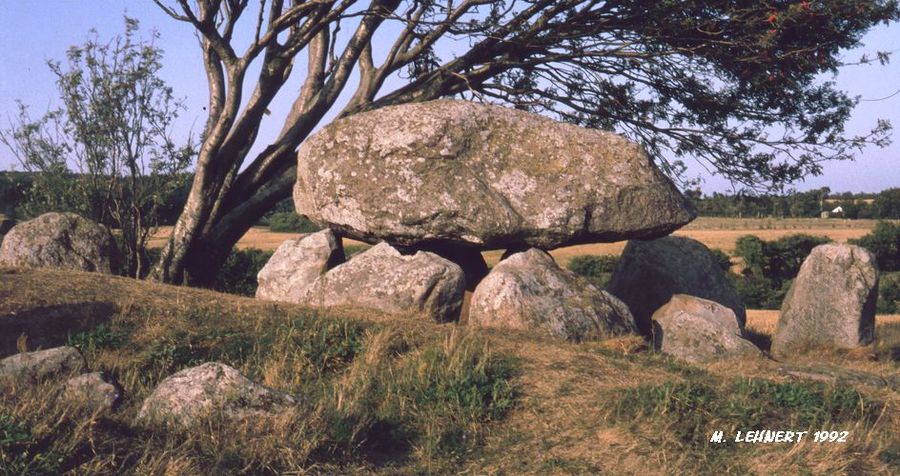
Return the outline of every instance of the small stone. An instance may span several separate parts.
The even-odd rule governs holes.
[[[70,378],[65,384],[62,398],[73,404],[85,406],[89,408],[107,411],[116,408],[122,396],[122,389],[107,375],[101,372],[92,372]]]
[[[0,384],[18,386],[30,386],[55,376],[78,373],[86,368],[85,360],[79,351],[74,347],[65,346],[32,352],[20,353],[0,360]]]
[[[270,415],[275,414],[296,403],[294,397],[252,382],[235,369],[222,363],[209,362],[195,367],[184,369],[164,379],[144,401],[137,417],[138,423],[186,428],[211,415],[220,415],[227,419]]]
[[[732,310],[713,301],[677,293],[670,301],[655,312],[652,317],[653,327],[652,340],[655,349],[662,352],[692,363],[703,363],[728,358],[755,358],[762,357],[761,351],[752,343],[743,337],[740,323]]]

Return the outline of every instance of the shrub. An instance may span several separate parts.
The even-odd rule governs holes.
[[[251,248],[242,250],[233,249],[220,270],[213,288],[217,291],[248,296],[254,296],[258,285],[256,277],[259,272],[272,256],[273,252]]]
[[[813,248],[830,241],[828,238],[801,234],[796,234],[770,241],[766,241],[752,235],[742,236],[737,240],[735,254],[744,260],[745,267],[741,276],[735,277],[735,288],[747,308],[778,309],[793,280],[799,272],[800,267]]]
[[[604,287],[609,280],[617,264],[618,260],[618,256],[602,255],[581,255],[573,257],[567,266],[568,269],[588,279],[598,287]]]
[[[851,240],[850,242],[866,248],[875,255],[880,271],[885,272],[891,272],[900,271],[900,224],[897,224],[885,221],[879,221],[876,225],[872,232],[857,240]]]
[[[880,278],[879,284],[877,312],[883,314],[889,314],[900,313],[900,272],[882,274]]]
[[[321,228],[305,217],[292,212],[280,212],[272,215],[269,219],[269,226],[271,232],[309,233],[319,231]]]

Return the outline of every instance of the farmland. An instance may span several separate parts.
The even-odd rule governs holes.
[[[729,254],[733,253],[736,240],[741,236],[751,234],[766,240],[772,240],[785,236],[798,233],[826,236],[836,241],[843,242],[863,236],[874,228],[876,220],[808,219],[742,218],[723,218],[701,217],[673,234],[693,238],[714,249],[719,249]],[[561,266],[566,266],[572,257],[580,255],[617,255],[622,252],[625,242],[580,245],[555,249],[551,253]],[[300,235],[295,233],[274,233],[263,227],[254,227],[249,230],[237,244],[239,249],[254,248],[271,251],[285,240]],[[150,247],[161,247],[171,228],[164,227],[151,239]],[[489,265],[496,264],[504,250],[496,250],[483,253]],[[358,245],[363,244],[352,240],[345,240],[345,244]]]

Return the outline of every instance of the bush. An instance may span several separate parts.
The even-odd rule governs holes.
[[[882,274],[880,278],[879,284],[877,312],[881,314],[891,314],[900,313],[900,272]]]
[[[880,271],[885,272],[893,272],[900,271],[900,224],[896,224],[884,221],[879,221],[872,232],[857,240],[851,240],[850,242],[866,248],[875,255]]]
[[[321,228],[305,217],[292,212],[283,212],[274,214],[268,219],[270,231],[275,232],[308,233],[319,231]]]
[[[802,264],[813,248],[830,241],[827,237],[819,237],[803,234],[797,234],[770,241],[766,241],[752,235],[742,236],[737,240],[735,254],[744,260],[745,267],[741,276],[734,278],[736,290],[746,306],[751,308],[778,309],[790,286],[791,282],[797,275]]]
[[[218,291],[248,296],[254,296],[258,285],[256,276],[272,256],[273,252],[250,248],[242,250],[233,249],[220,270],[213,288]]]
[[[567,267],[571,271],[586,278],[599,287],[604,287],[609,280],[617,264],[618,260],[618,256],[602,255],[580,255],[572,258]]]

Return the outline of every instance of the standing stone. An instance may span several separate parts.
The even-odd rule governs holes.
[[[294,201],[297,212],[339,231],[341,235],[372,243],[382,240],[398,246],[455,245],[481,249],[497,249],[524,246],[547,249],[581,243],[607,242],[663,236],[691,221],[697,215],[688,201],[656,166],[641,147],[613,133],[558,122],[537,114],[504,107],[454,100],[435,101],[391,106],[337,120],[308,138],[299,149]]]
[[[632,240],[628,242],[605,289],[626,303],[634,316],[641,332],[646,335],[650,335],[651,317],[655,311],[665,304],[676,294],[685,294],[710,300],[730,308],[736,315],[741,329],[746,321],[746,311],[737,293],[718,264],[714,254],[702,243],[686,237],[671,236],[651,241]]]
[[[137,417],[137,421],[144,424],[153,424],[175,426],[186,428],[211,415],[220,414],[226,418],[234,418],[275,413],[295,403],[295,399],[289,395],[260,385],[249,380],[232,367],[218,362],[209,362],[198,366],[182,370],[164,379],[144,401]]]
[[[26,386],[35,384],[54,376],[81,372],[86,366],[84,358],[75,347],[64,346],[33,352],[20,353],[0,360],[0,385]]]
[[[403,255],[400,251],[386,243],[381,243],[355,256],[350,260],[319,277],[307,292],[303,302],[309,305],[330,307],[335,306],[350,306],[374,309],[388,313],[403,314],[420,314],[440,322],[458,319],[465,291],[465,276],[459,266],[433,253],[421,251],[411,255]]]
[[[854,245],[832,243],[817,246],[804,261],[782,305],[780,317],[773,337],[771,349],[774,357],[781,359],[787,359],[799,353],[817,348],[850,349],[873,343],[875,335],[875,317],[878,283],[878,275],[875,258],[868,250]]]
[[[633,318],[627,307],[615,297],[597,288],[585,279],[569,271],[561,269],[549,254],[538,249],[533,248],[523,252],[512,254],[498,264],[478,286],[472,296],[469,312],[469,323],[475,326],[520,329],[537,329],[548,333],[552,336],[574,341],[615,336],[638,331]]]
[[[71,404],[99,410],[113,410],[120,400],[122,395],[122,389],[108,376],[100,372],[92,372],[70,378],[65,384],[62,398]]]
[[[120,261],[118,248],[108,228],[73,213],[48,213],[31,220],[17,224],[6,234],[0,247],[0,266],[48,267],[84,271],[93,271],[110,274],[116,271]]]
[[[281,244],[257,276],[258,284],[256,298],[295,303],[299,303],[314,281],[330,269],[344,262],[344,253],[341,240],[327,229],[306,236],[287,240]]]
[[[762,353],[755,345],[743,337],[740,323],[732,310],[713,301],[677,293],[670,301],[655,312],[652,317],[653,326],[652,341],[655,349],[689,362],[700,363],[735,357],[761,357]]]

